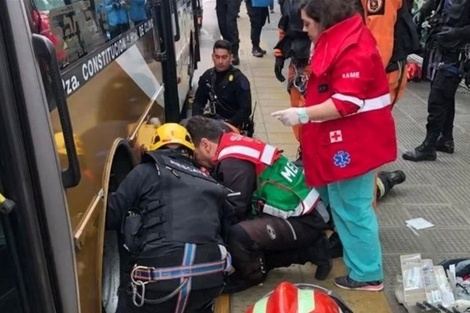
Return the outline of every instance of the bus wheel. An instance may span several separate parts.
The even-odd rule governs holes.
[[[102,313],[116,313],[118,306],[118,288],[121,282],[120,271],[120,264],[126,264],[129,262],[128,255],[120,241],[119,234],[115,231],[106,231],[104,234],[103,257],[102,288],[102,303],[103,309]],[[107,192],[108,194],[116,191],[120,184],[131,170],[133,169],[134,165],[131,149],[124,139],[120,142],[116,142],[111,151],[114,151],[110,168],[109,174],[105,174],[108,178],[108,187]]]

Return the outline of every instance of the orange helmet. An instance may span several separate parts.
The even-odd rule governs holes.
[[[326,289],[310,284],[293,284],[289,282],[282,282],[270,293],[259,300],[252,306],[248,309],[246,313],[255,313],[259,312],[268,313],[353,313],[338,297],[334,296],[332,292]]]

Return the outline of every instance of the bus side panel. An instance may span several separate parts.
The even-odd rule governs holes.
[[[191,44],[194,31],[195,33],[194,20],[194,16],[192,0],[178,0],[178,17],[180,32],[180,40],[175,43],[177,70],[177,74],[179,78],[178,91],[180,103],[180,112],[183,108],[183,105],[191,88],[190,83],[192,72],[192,66],[191,62],[195,62],[191,56],[192,49]]]

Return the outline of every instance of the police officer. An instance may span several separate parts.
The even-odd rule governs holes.
[[[250,84],[246,76],[238,69],[231,65],[232,52],[230,43],[225,40],[219,40],[214,43],[212,58],[214,63],[214,67],[209,69],[200,77],[194,100],[192,114],[195,115],[204,115],[214,118],[224,120],[239,129],[246,130],[248,135],[252,136],[253,130],[253,123],[250,117],[252,108],[251,103],[251,93]]]
[[[252,52],[253,56],[258,57],[262,57],[266,54],[266,50],[261,49],[260,44],[260,38],[263,26],[264,26],[269,15],[268,7],[273,4],[273,0],[265,1],[267,0],[245,0],[247,12],[249,16],[250,22],[250,37],[252,44]]]
[[[239,33],[238,28],[237,19],[241,4],[242,0],[216,0],[216,12],[219,29],[221,35],[223,39],[228,41],[232,46],[233,58],[231,61],[233,65],[239,65],[240,61],[238,51],[239,53]]]
[[[222,243],[222,218],[225,213],[228,191],[194,166],[190,157],[195,148],[185,128],[178,124],[169,123],[157,128],[151,149],[155,150],[145,154],[141,163],[132,170],[109,199],[106,220],[106,229],[121,231],[124,246],[129,253],[123,255],[130,259],[130,266],[122,271],[118,313],[143,312],[212,312],[212,302],[222,290],[225,272],[230,264],[228,254]]]
[[[281,11],[281,18],[278,24],[279,40],[274,49],[275,61],[274,71],[277,79],[281,82],[285,81],[282,71],[286,59],[290,59],[288,71],[288,91],[290,95],[290,101],[292,107],[304,106],[304,100],[303,95],[305,91],[305,82],[310,72],[308,64],[309,63],[311,42],[306,32],[303,31],[303,22],[300,17],[299,8],[300,0],[279,0]],[[300,143],[300,126],[294,126],[293,131],[296,138]],[[299,160],[301,157],[301,149],[299,146]]]
[[[406,160],[415,161],[422,161],[426,160],[433,161],[437,158],[436,151],[454,153],[453,127],[455,112],[455,95],[462,77],[469,77],[470,67],[468,59],[468,51],[465,51],[465,45],[470,43],[470,0],[428,0],[418,12],[415,19],[420,25],[434,11],[429,23],[433,26],[427,39],[425,57],[427,66],[426,71],[428,78],[432,80],[428,101],[428,113],[425,138],[421,145],[410,151],[405,152],[402,157]]]
[[[233,264],[237,272],[230,276],[225,292],[229,293],[240,291],[263,281],[266,277],[266,273],[273,268],[289,266],[293,264],[304,264],[310,261],[318,266],[315,275],[317,279],[324,280],[329,273],[332,267],[328,241],[324,231],[328,227],[329,215],[324,206],[319,201],[311,214],[296,217],[282,218],[262,213],[255,217],[251,214],[252,208],[252,197],[256,188],[258,175],[257,170],[262,164],[244,155],[242,151],[253,151],[267,144],[236,135],[240,140],[233,141],[229,139],[233,134],[223,134],[219,125],[215,121],[202,117],[191,117],[187,122],[187,128],[194,139],[195,145],[195,159],[201,166],[212,169],[212,174],[217,180],[230,189],[242,193],[233,202],[233,225],[230,229],[228,240],[228,248],[233,258]],[[240,144],[236,147],[224,151],[233,151],[231,155],[220,153],[221,149],[232,143]],[[249,142],[255,142],[256,147],[249,146]]]

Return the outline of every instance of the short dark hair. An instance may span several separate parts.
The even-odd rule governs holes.
[[[300,5],[300,9],[304,9],[306,14],[315,21],[320,24],[324,31],[325,30],[342,21],[348,18],[353,16],[357,11],[356,4],[356,0],[302,0]]]
[[[201,116],[194,116],[189,119],[186,124],[186,128],[190,135],[192,139],[195,146],[198,147],[200,144],[203,137],[214,143],[218,143],[223,133],[223,131],[220,126],[217,122],[211,119]]]
[[[218,49],[224,49],[228,51],[230,55],[231,53],[232,55],[232,47],[230,42],[226,40],[224,40],[220,39],[222,40],[218,40],[214,43],[213,50],[214,54],[215,52],[215,50]]]

